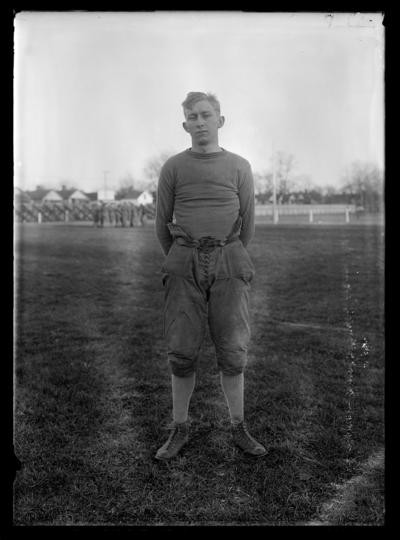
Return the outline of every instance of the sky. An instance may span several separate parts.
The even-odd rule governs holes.
[[[213,92],[219,98],[225,122],[219,133],[219,145],[248,159],[254,172],[270,171],[272,152],[282,151],[294,156],[293,176],[309,176],[312,183],[319,186],[340,186],[345,169],[354,161],[373,163],[384,169],[384,28],[381,13],[257,13],[192,11],[182,12],[68,12],[19,12],[14,21],[14,185],[24,189],[33,189],[38,185],[57,189],[64,185],[88,191],[118,188],[127,176],[143,182],[147,160],[164,153],[173,155],[191,146],[190,138],[182,128],[183,116],[181,104],[189,91]]]

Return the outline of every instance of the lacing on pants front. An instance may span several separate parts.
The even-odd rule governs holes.
[[[177,244],[191,248],[196,278],[200,287],[204,289],[208,297],[210,288],[218,273],[222,258],[223,247],[227,244],[236,241],[239,237],[242,219],[239,217],[234,224],[230,234],[223,240],[209,236],[205,236],[198,239],[193,238],[181,227],[173,223],[168,223],[167,226],[172,237]],[[212,274],[209,270],[212,269]]]
[[[207,289],[210,285],[210,261],[211,257],[210,256],[210,252],[206,251],[202,251],[198,250],[198,256],[200,275],[200,281],[204,284]]]

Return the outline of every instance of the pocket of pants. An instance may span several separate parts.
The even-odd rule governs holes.
[[[255,269],[249,254],[241,241],[239,240],[229,244],[228,244],[223,248],[221,266],[217,277],[221,279],[228,278],[240,278],[249,283],[253,278],[255,274]]]
[[[179,245],[174,242],[171,247],[167,255],[161,268],[162,274],[170,274],[185,277],[190,277],[191,267],[190,263],[191,259],[191,248]],[[164,283],[164,276],[163,281]]]
[[[182,309],[178,309],[172,316],[164,315],[164,323],[163,327],[164,338],[167,343],[168,349],[177,354],[181,354],[184,356],[197,356],[204,336],[204,330],[203,326],[196,324],[192,319],[189,313]]]

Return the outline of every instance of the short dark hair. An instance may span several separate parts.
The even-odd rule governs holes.
[[[217,98],[214,94],[210,93],[198,92],[189,92],[186,97],[182,104],[184,112],[185,114],[185,110],[190,110],[194,104],[200,101],[205,100],[209,102],[217,113],[220,114],[220,104]]]

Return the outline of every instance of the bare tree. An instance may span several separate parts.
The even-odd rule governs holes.
[[[275,153],[275,169],[277,189],[277,193],[278,199],[284,202],[288,197],[294,186],[294,182],[292,177],[292,173],[294,166],[294,156],[284,151],[279,151]]]
[[[354,161],[345,172],[343,178],[343,185],[342,189],[344,193],[348,194],[357,205],[368,211],[375,212],[381,210],[383,203],[383,173],[376,164],[358,161]]]
[[[340,202],[341,198],[341,194],[339,192],[338,188],[333,185],[326,185],[322,188],[322,192],[323,202],[327,204],[333,204],[337,202]]]
[[[315,186],[310,175],[305,174],[301,174],[299,175],[293,176],[291,180],[291,190],[302,191],[308,191],[313,190]]]
[[[138,181],[133,177],[131,173],[127,172],[118,182],[118,188],[115,194],[115,199],[120,199],[128,195],[132,189],[136,190],[140,189]]]
[[[265,204],[269,201],[272,195],[273,191],[273,182],[272,173],[267,171],[262,172],[254,172],[253,174],[255,194],[258,203]]]
[[[146,183],[146,187],[151,191],[156,191],[158,181],[162,167],[167,160],[172,154],[171,152],[164,151],[159,154],[148,159],[145,166],[144,171],[147,180]]]
[[[121,189],[129,189],[127,188],[137,189],[137,187],[138,181],[133,177],[131,173],[127,172],[119,181],[119,186],[117,186]]]
[[[254,183],[255,191],[256,195],[267,194],[272,194],[273,184],[272,173],[267,171],[263,172],[254,172],[253,176],[254,178]]]

